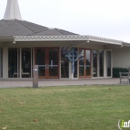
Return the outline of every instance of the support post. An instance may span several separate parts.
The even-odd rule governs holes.
[[[33,88],[38,88],[38,65],[34,65],[33,70]]]

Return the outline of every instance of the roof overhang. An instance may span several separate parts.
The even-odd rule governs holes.
[[[90,41],[100,42],[101,43],[108,44],[121,45],[122,47],[122,41],[111,39],[99,37],[92,36],[88,35],[84,36],[78,35],[56,35],[50,36],[46,35],[48,36],[14,36],[14,40],[15,42],[32,41],[86,41],[86,43]]]
[[[0,38],[0,42],[13,42],[14,41],[14,37],[12,36],[1,36]]]
[[[123,46],[130,47],[130,43],[123,42],[122,45]]]

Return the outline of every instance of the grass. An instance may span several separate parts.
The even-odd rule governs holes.
[[[49,87],[36,89],[30,88],[20,88],[0,89],[0,130],[4,127],[8,130],[118,130],[117,125],[118,120],[122,118],[126,120],[126,121],[130,120],[130,86],[80,86],[74,87],[70,86],[68,87]]]

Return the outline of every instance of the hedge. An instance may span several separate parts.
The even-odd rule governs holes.
[[[113,68],[113,78],[119,78],[119,72],[128,72],[130,70],[127,68],[120,68],[116,67],[118,68]]]

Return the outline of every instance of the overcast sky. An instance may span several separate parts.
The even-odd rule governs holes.
[[[90,35],[109,38],[113,39],[122,40],[126,42],[130,42],[130,0],[18,0],[22,17],[22,19],[28,21],[52,28],[59,28],[83,35]],[[0,19],[3,19],[7,1],[5,0],[0,0]]]

